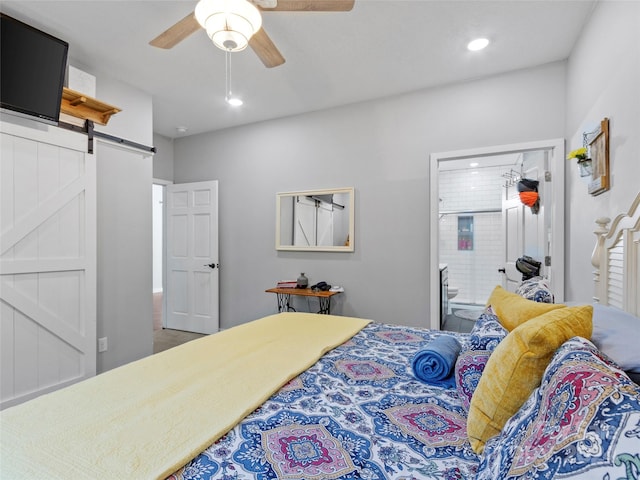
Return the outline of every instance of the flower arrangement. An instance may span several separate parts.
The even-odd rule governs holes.
[[[578,164],[580,176],[583,177],[588,176],[592,174],[591,160],[587,155],[587,148],[583,147],[574,150],[570,152],[567,156],[567,160],[576,159]]]
[[[570,160],[574,158],[577,159],[578,163],[581,163],[586,161],[589,160],[587,156],[587,148],[585,147],[581,147],[570,152],[567,156],[567,160]]]

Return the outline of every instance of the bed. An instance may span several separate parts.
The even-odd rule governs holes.
[[[472,478],[479,461],[466,439],[465,413],[455,390],[430,386],[418,380],[411,373],[411,359],[421,347],[443,333],[383,324],[370,323],[350,340],[322,357],[315,365],[290,382],[230,432],[171,478],[250,478],[263,479],[366,478],[373,479],[396,478]]]
[[[515,294],[497,287],[470,335],[444,332],[328,315],[287,313],[270,316],[178,347],[0,412],[1,429],[0,478],[111,478],[234,479],[395,479],[598,478],[637,478],[640,471],[640,387],[629,378],[640,375],[640,362],[632,333],[640,326],[638,303],[640,260],[640,193],[629,210],[611,221],[599,219],[593,256],[595,288],[594,305],[555,305],[542,279],[532,279]],[[451,338],[458,346],[445,381],[424,381],[413,363],[419,354]],[[160,378],[169,377],[168,383],[157,383]]]

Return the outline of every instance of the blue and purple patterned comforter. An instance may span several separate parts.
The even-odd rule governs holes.
[[[466,436],[466,413],[455,389],[447,389],[428,385],[416,379],[411,371],[411,359],[418,350],[438,336],[450,334],[429,330],[372,323],[343,345],[327,353],[312,367],[290,382],[232,430],[179,471],[171,478],[232,480],[303,479],[309,480],[350,479],[395,479],[402,480],[435,479],[471,479],[475,477],[479,460],[471,448]],[[453,334],[464,344],[467,335]]]

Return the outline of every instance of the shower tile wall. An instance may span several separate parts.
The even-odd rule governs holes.
[[[473,170],[440,170],[439,177],[440,212],[477,212],[459,214],[466,216],[472,215],[474,219],[474,240],[473,250],[458,250],[458,214],[440,214],[440,263],[448,264],[449,285],[459,288],[459,293],[452,301],[456,303],[484,304],[495,286],[501,283],[501,275],[498,271],[503,262],[502,229],[502,217],[501,212],[503,188],[505,181],[501,174],[509,171],[511,167],[490,167]],[[480,213],[479,210],[497,210],[491,213]]]

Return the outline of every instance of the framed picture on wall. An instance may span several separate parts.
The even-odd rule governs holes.
[[[604,118],[601,122],[600,127],[594,132],[592,137],[589,142],[589,151],[592,162],[592,178],[588,186],[588,192],[592,195],[598,195],[610,189],[609,151],[609,118]]]

